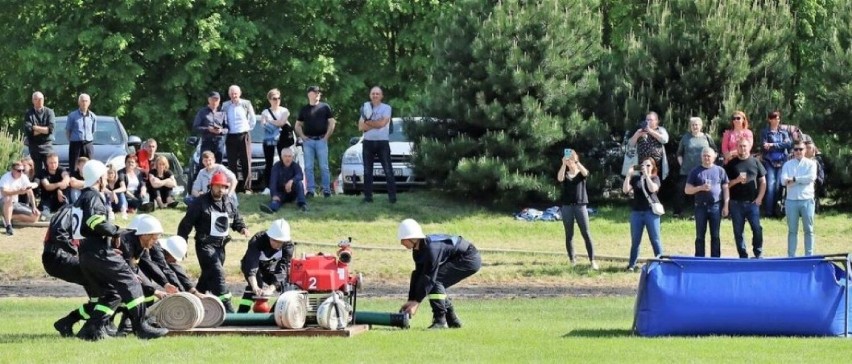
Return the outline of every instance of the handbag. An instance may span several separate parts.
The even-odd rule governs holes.
[[[645,185],[644,178],[640,177],[642,184],[641,188],[645,196],[648,201],[652,211],[656,215],[661,216],[665,214],[664,206],[659,202],[654,202],[650,197],[645,189]]]

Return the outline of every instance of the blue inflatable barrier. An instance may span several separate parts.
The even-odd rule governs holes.
[[[715,259],[684,257],[665,257],[649,261],[642,269],[634,316],[634,331],[641,336],[697,335],[851,336],[850,327],[850,254],[780,259]]]

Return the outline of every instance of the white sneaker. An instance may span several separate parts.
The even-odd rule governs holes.
[[[270,189],[269,188],[265,188],[262,192],[263,195],[270,195],[271,193]]]

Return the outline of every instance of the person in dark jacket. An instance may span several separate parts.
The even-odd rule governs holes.
[[[415,269],[411,275],[410,285],[407,302],[401,307],[400,312],[414,316],[421,301],[428,296],[433,315],[433,321],[429,329],[460,328],[462,324],[455,312],[451,301],[448,297],[446,290],[464,279],[478,272],[481,267],[481,257],[474,245],[460,236],[442,235],[424,235],[420,226],[414,219],[405,219],[399,225],[398,236],[403,246],[412,251],[412,256],[415,263]]]
[[[78,239],[85,239],[79,247],[81,268],[86,278],[97,285],[100,292],[100,297],[91,317],[76,335],[82,339],[96,341],[104,338],[107,333],[105,328],[110,324],[115,311],[122,302],[132,321],[133,329],[139,339],[157,338],[167,334],[168,330],[153,327],[145,320],[146,308],[144,304],[145,298],[142,291],[142,287],[133,271],[121,255],[115,251],[119,246],[120,235],[127,232],[114,225],[107,219],[108,209],[101,191],[107,168],[102,162],[90,160],[83,166],[84,187],[72,210],[73,238]],[[141,239],[156,239],[157,234],[150,234]]]
[[[293,255],[294,247],[290,233],[290,227],[286,220],[279,219],[272,222],[268,230],[255,234],[248,243],[247,249],[241,261],[241,270],[248,284],[240,302],[238,312],[243,313],[249,312],[254,302],[251,298],[263,296],[271,289],[282,291],[287,283],[290,263]]]
[[[271,214],[277,212],[283,203],[295,200],[300,211],[307,211],[304,189],[302,183],[303,178],[302,169],[294,160],[294,151],[288,147],[281,150],[280,161],[275,164],[272,170],[272,174],[270,180],[271,202],[267,205],[260,205],[261,211]]]
[[[24,128],[28,147],[31,157],[33,158],[36,175],[40,175],[46,168],[46,162],[47,156],[53,152],[52,144],[55,125],[55,114],[53,110],[44,106],[45,97],[42,92],[37,91],[32,94],[32,101],[33,107],[28,110],[24,117]]]
[[[225,280],[224,264],[225,258],[225,246],[230,241],[229,227],[247,237],[249,236],[249,231],[241,216],[234,205],[232,200],[225,196],[228,190],[228,178],[220,173],[213,176],[210,183],[210,191],[195,199],[187,208],[187,212],[179,224],[177,235],[187,240],[190,231],[195,230],[195,246],[201,270],[201,274],[196,288],[202,292],[209,292],[218,297],[229,313],[233,312],[231,301],[232,296],[228,289]]]
[[[42,255],[42,261],[44,269],[49,275],[67,282],[81,285],[90,299],[87,303],[72,311],[67,315],[54,323],[54,327],[62,337],[73,337],[73,326],[79,321],[89,319],[97,302],[98,290],[96,286],[87,280],[80,267],[78,248],[80,241],[72,238],[72,206],[66,204],[57,211],[51,218],[44,240],[44,247]]]

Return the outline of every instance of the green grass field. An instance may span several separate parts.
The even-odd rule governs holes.
[[[132,337],[90,343],[75,339],[61,339],[51,326],[52,322],[81,301],[73,299],[0,298],[0,363],[91,362],[241,363],[250,362],[371,363],[457,362],[461,363],[594,362],[620,363],[627,362],[673,362],[826,363],[847,361],[851,352],[848,339],[837,338],[774,338],[758,337],[642,338],[631,335],[633,297],[582,298],[537,298],[469,300],[457,298],[456,306],[466,325],[462,330],[426,331],[429,321],[428,308],[416,316],[410,330],[378,327],[352,338],[306,338],[221,336],[209,337],[171,337],[144,342]],[[362,310],[393,311],[401,302],[383,299],[363,299],[358,304]]]
[[[636,276],[622,272],[627,262],[617,261],[602,264],[603,270],[599,272],[590,271],[585,258],[578,258],[579,266],[571,268],[565,255],[563,227],[560,222],[526,222],[514,220],[510,213],[500,213],[449,199],[435,192],[420,191],[400,194],[399,203],[390,206],[380,194],[372,205],[360,204],[360,196],[336,196],[330,199],[316,198],[309,201],[309,213],[297,213],[293,205],[287,205],[275,216],[259,213],[258,206],[269,199],[262,195],[241,196],[240,208],[253,233],[267,228],[273,218],[286,218],[290,222],[295,241],[333,244],[346,237],[354,238],[354,253],[353,270],[364,274],[369,282],[386,282],[404,285],[412,266],[410,256],[396,241],[397,224],[404,218],[411,217],[421,222],[426,233],[450,233],[459,234],[474,242],[483,252],[484,267],[468,284],[605,285],[635,285]],[[42,229],[19,229],[14,239],[0,235],[0,281],[46,278],[40,263]],[[598,256],[628,257],[630,243],[627,206],[593,206],[600,212],[591,219],[592,236]],[[852,251],[849,237],[852,233],[849,213],[828,212],[816,217],[816,253],[834,253]],[[668,255],[693,255],[694,222],[664,216],[662,227],[664,253]],[[763,219],[766,256],[786,256],[786,223],[779,219]],[[232,233],[235,239],[227,248],[226,268],[232,281],[243,281],[238,266],[246,245],[246,239]],[[174,234],[184,210],[161,210],[154,213],[162,222],[167,233]],[[725,257],[736,257],[730,220],[724,220],[722,226],[722,252]],[[297,246],[296,253],[333,252],[337,248],[330,246],[304,244]],[[198,275],[198,267],[193,248],[185,264],[192,274]],[[574,243],[577,254],[585,254],[582,240],[577,230]],[[640,257],[651,257],[650,245],[644,237]],[[543,254],[488,251],[500,250],[546,252]],[[22,239],[19,235],[30,233],[30,240]],[[359,247],[376,247],[384,249],[359,249]],[[119,219],[118,224],[127,224]]]

